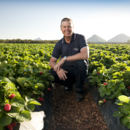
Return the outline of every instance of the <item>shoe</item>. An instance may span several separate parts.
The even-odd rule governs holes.
[[[77,92],[76,97],[76,101],[78,102],[83,100],[84,99],[84,95],[83,92]]]
[[[65,87],[65,91],[72,91],[72,87]]]

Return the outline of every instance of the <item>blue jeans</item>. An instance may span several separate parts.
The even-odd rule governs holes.
[[[51,75],[54,76],[54,80],[53,82],[57,83],[64,86],[71,87],[72,87],[75,81],[76,81],[75,87],[76,91],[80,92],[84,90],[83,89],[84,82],[88,74],[88,63],[84,60],[77,60],[74,66],[71,66],[63,65],[61,68],[69,72],[67,74],[66,72],[67,78],[64,82],[64,80],[60,80],[56,72],[52,69],[50,71]]]

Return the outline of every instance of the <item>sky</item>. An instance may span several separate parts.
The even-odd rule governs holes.
[[[33,40],[39,37],[43,40],[57,40],[62,39],[63,35],[60,29],[60,24],[61,20],[65,17],[68,17],[72,19],[74,24],[74,32],[76,33],[83,34],[86,38],[87,39],[91,37],[91,36],[95,34],[102,38],[106,40],[108,40],[114,37],[119,34],[125,34],[130,37],[130,0],[0,0],[0,39],[33,39]]]

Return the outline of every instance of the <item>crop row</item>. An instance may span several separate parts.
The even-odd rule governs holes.
[[[0,44],[0,97],[0,130],[3,130],[5,126],[7,126],[9,130],[13,128],[14,125],[19,122],[28,121],[31,119],[31,113],[34,109],[36,104],[37,105],[41,105],[40,104],[39,102],[43,101],[44,101],[44,91],[52,91],[49,87],[50,83],[50,81],[53,81],[53,78],[48,72],[50,68],[48,64],[49,59],[50,59],[53,47],[53,45],[44,46],[34,45],[25,45],[16,44],[14,45],[6,45]]]
[[[118,108],[120,109],[114,113],[113,116],[118,117],[120,117],[120,123],[130,129],[130,103],[129,99],[130,83],[129,76],[130,78],[130,57],[128,53],[126,52],[130,52],[128,50],[129,46],[127,44],[126,48],[125,45],[122,50],[122,46],[124,45],[113,45],[113,49],[111,45],[94,45],[93,44],[93,49],[90,50],[90,56],[91,54],[89,61],[90,61],[89,72],[89,76],[90,82],[98,87],[98,93],[99,91],[101,98],[102,96],[102,100],[99,101],[99,105],[100,104],[107,102],[107,100],[114,99],[116,100],[116,104],[118,105],[122,105]],[[112,51],[115,47],[117,51],[114,50],[114,52]],[[94,49],[95,46],[96,49]]]
[[[2,93],[0,96],[0,128],[1,130],[5,127],[13,123],[21,122],[26,120],[30,120],[30,113],[35,109],[35,104],[40,104],[35,100],[44,101],[44,91],[51,91],[50,87],[50,81],[53,81],[53,78],[48,72],[50,68],[49,65],[49,60],[51,56],[54,46],[54,44],[43,44],[37,45],[39,44],[34,45],[30,44],[8,44],[0,44],[0,92]],[[116,99],[120,96],[124,95],[128,96],[129,94],[130,79],[129,81],[130,73],[130,58],[129,51],[130,45],[107,45],[109,44],[101,45],[102,44],[94,45],[90,45],[89,72],[89,78],[91,83],[99,87],[99,91],[100,95],[103,99],[102,101],[99,101],[100,104],[107,101],[109,99]],[[124,97],[117,99],[117,104],[122,103],[122,107],[119,111],[114,114],[114,116],[121,117],[121,123],[129,128],[130,124],[129,122],[128,113],[130,113],[130,109],[125,110],[130,104],[129,102],[125,100],[124,101]],[[8,112],[5,106],[10,108]],[[8,118],[8,122],[4,121]],[[21,117],[24,120],[20,120]],[[125,97],[126,98],[128,101],[128,97]]]

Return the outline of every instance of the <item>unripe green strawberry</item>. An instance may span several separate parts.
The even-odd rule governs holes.
[[[11,105],[10,104],[6,104],[4,107],[5,112],[6,111],[10,111],[11,109]]]
[[[44,99],[40,97],[38,100],[42,102],[42,101],[46,101]]]
[[[41,97],[45,96],[44,95],[43,91],[42,93],[41,91]]]
[[[8,130],[13,130],[13,125],[11,124],[7,126]]]
[[[102,84],[107,85],[107,83],[105,82]]]
[[[17,95],[14,94],[12,94],[8,97],[11,99]]]
[[[98,102],[99,104],[100,105],[104,102],[101,100]]]

